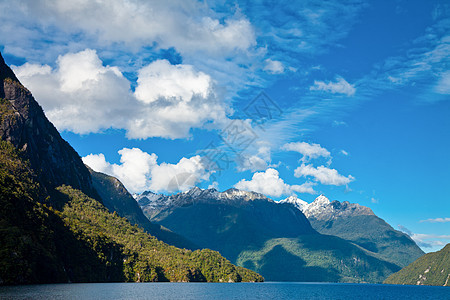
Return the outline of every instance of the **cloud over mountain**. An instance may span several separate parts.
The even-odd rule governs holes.
[[[109,128],[126,129],[128,137],[142,139],[151,137],[182,138],[188,137],[192,128],[199,128],[207,123],[220,124],[226,120],[226,105],[214,92],[212,80],[206,73],[198,72],[190,65],[172,65],[166,60],[157,60],[142,68],[138,73],[137,86],[134,94],[130,88],[130,84],[117,67],[103,65],[95,50],[87,49],[77,53],[70,53],[60,56],[57,61],[57,66],[54,70],[49,65],[25,64],[14,69],[21,81],[31,89],[36,97],[40,100],[47,115],[59,130],[66,130],[81,134],[101,131]]]

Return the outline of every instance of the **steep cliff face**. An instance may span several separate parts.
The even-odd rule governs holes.
[[[60,135],[58,131],[46,117],[43,110],[30,93],[19,81],[12,71],[5,63],[0,53],[0,94],[2,115],[0,121],[0,138],[11,143],[25,154],[37,176],[41,185],[51,192],[55,187],[65,184],[81,190],[88,195],[98,200],[101,200],[94,188],[90,174],[77,153]]]

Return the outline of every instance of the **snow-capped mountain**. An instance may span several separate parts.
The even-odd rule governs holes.
[[[310,204],[294,196],[277,202],[261,194],[233,189],[220,192],[215,189],[202,189],[195,187],[188,191],[169,196],[147,192],[135,196],[144,213],[151,221],[161,225],[185,237],[200,247],[216,250],[232,262],[258,270],[269,280],[304,280],[304,274],[310,274],[312,266],[329,269],[336,277],[328,277],[329,271],[317,273],[316,281],[336,281],[338,277],[350,277],[363,281],[370,280],[361,277],[360,269],[375,276],[371,280],[375,282],[384,276],[398,270],[397,266],[368,252],[361,244],[355,245],[354,241],[341,239],[330,234],[320,235],[311,225],[320,221],[309,221],[302,210],[310,212],[315,215],[331,215],[337,211],[337,215],[350,211],[357,211],[356,206],[335,201],[331,202],[322,195]],[[326,267],[315,265],[319,261],[318,256],[329,263]],[[351,224],[348,229],[353,232]],[[343,264],[349,267],[342,269]],[[332,222],[339,223],[338,219]]]
[[[290,196],[287,198],[278,202],[278,203],[282,204],[283,203],[288,203],[293,205],[303,212],[304,207],[308,206],[308,203],[294,195],[295,196]]]
[[[366,215],[374,215],[373,211],[369,208],[355,203],[349,203],[348,201],[340,202],[335,200],[331,202],[328,198],[323,195],[319,195],[312,203],[308,203],[300,199],[295,196],[291,196],[283,200],[279,201],[279,203],[288,203],[292,204],[304,213],[307,218],[309,219],[313,218],[319,220],[328,220],[335,219],[339,217],[357,216]]]
[[[146,191],[141,194],[135,194],[134,197],[141,207],[150,207],[153,209],[159,208],[176,207],[184,206],[195,202],[198,203],[211,203],[217,201],[228,204],[239,203],[245,201],[264,200],[274,202],[262,194],[244,191],[232,188],[222,192],[220,192],[213,188],[209,189],[202,189],[195,187],[184,192],[168,196],[160,194],[156,194],[150,191]]]
[[[377,254],[384,259],[403,267],[422,255],[423,253],[419,247],[414,243],[412,239],[403,233],[395,230],[390,225],[380,218],[376,216],[370,208],[354,203],[335,201],[331,201],[323,195],[319,195],[312,203],[308,203],[294,196],[289,197],[278,202],[280,203],[289,203],[300,210],[308,219],[313,228],[322,234],[333,235],[351,241],[368,250]]]

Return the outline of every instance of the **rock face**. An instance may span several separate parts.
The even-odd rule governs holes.
[[[398,272],[393,274],[386,279],[384,283],[391,284],[423,285],[450,286],[450,244],[447,244],[444,248],[436,252],[426,254]]]
[[[46,188],[48,192],[52,191],[55,187],[65,184],[81,190],[88,195],[99,200],[98,195],[93,186],[92,180],[88,170],[75,150],[62,138],[57,130],[46,117],[42,109],[30,93],[18,80],[12,71],[5,63],[0,53],[0,77],[2,81],[0,85],[0,93],[2,114],[0,128],[0,138],[10,142],[17,148],[23,150],[38,178],[42,186]]]
[[[403,233],[394,229],[382,219],[376,216],[370,208],[346,201],[342,202],[336,201],[331,201],[323,195],[319,195],[311,204],[295,197],[290,197],[278,203],[288,203],[296,207],[303,212],[310,222],[313,228],[322,234],[333,235],[351,241],[360,246],[374,253],[383,259],[396,264],[401,267],[404,267],[422,255],[423,252],[410,237]]]

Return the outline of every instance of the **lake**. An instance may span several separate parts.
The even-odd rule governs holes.
[[[266,282],[264,283],[105,283],[83,284],[56,284],[0,287],[0,299],[247,299],[365,299],[437,299],[441,300],[450,299],[450,288],[446,287],[388,285],[364,284],[303,283],[277,282]]]

